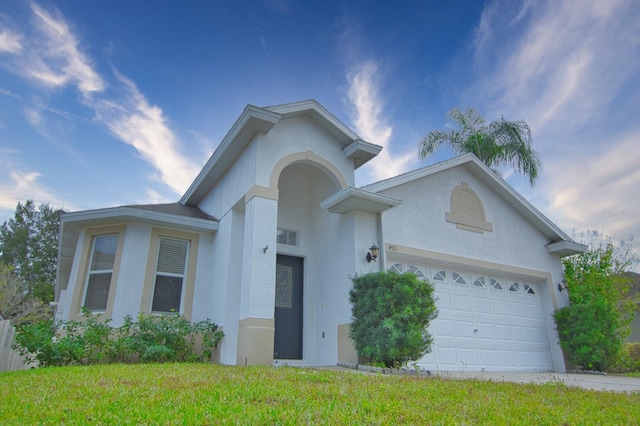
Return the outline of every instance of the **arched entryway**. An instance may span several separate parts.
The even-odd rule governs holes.
[[[319,325],[323,320],[323,307],[328,295],[323,294],[324,268],[327,264],[325,257],[327,248],[336,240],[340,224],[336,222],[337,218],[320,207],[320,203],[342,189],[339,177],[332,176],[327,168],[310,160],[304,160],[290,163],[282,169],[278,179],[278,207],[277,224],[278,232],[276,280],[274,360],[306,360],[312,363],[316,349],[320,344],[319,340],[326,338],[326,331],[320,330]]]

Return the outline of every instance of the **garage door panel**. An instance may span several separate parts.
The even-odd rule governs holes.
[[[477,313],[482,313],[491,314],[491,308],[490,301],[488,298],[480,297],[477,297],[473,298],[473,311]]]
[[[460,321],[456,321],[456,327],[457,331],[456,336],[459,338],[475,338],[475,331],[474,333],[475,328],[474,323],[469,321],[458,320]]]
[[[435,291],[434,294],[437,299],[436,303],[439,310],[450,310],[452,307],[451,300],[451,296],[449,293],[445,293],[440,291]]]
[[[495,336],[493,330],[493,324],[491,323],[477,321],[475,324],[477,332],[475,334],[478,339],[484,339],[495,340]]]
[[[497,340],[510,341],[514,340],[513,339],[511,333],[511,328],[509,325],[501,324],[495,324],[494,328],[495,332],[495,336]]]
[[[476,349],[466,348],[458,348],[458,358],[463,366],[467,366],[470,365],[474,366],[478,365],[478,357]]]
[[[491,301],[492,308],[492,312],[494,315],[498,315],[507,316],[509,313],[507,302],[503,300],[495,300],[495,299]]]
[[[508,301],[509,313],[512,317],[527,318],[527,312],[525,311],[525,307],[523,303],[512,301]]]
[[[465,295],[459,295],[457,294],[453,296],[453,300],[454,302],[453,307],[456,311],[467,312],[472,312],[471,303],[471,299],[469,296]]]
[[[488,367],[494,367],[498,366],[498,357],[497,350],[493,349],[478,349],[481,365]]]
[[[455,337],[454,328],[454,324],[453,320],[441,319],[437,319],[434,321],[435,325],[435,330],[436,336],[443,337]]]

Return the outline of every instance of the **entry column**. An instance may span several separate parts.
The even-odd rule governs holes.
[[[274,318],[275,296],[275,285],[277,214],[277,190],[273,195],[268,188],[262,188],[261,194],[257,195],[255,191],[245,197],[245,218],[240,308],[238,336],[237,365],[272,365],[273,359],[275,322]]]

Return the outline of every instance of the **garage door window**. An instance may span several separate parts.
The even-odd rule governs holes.
[[[520,292],[520,287],[519,283],[515,282],[513,282],[509,285],[508,290],[510,292],[516,293]]]
[[[493,278],[491,278],[490,281],[490,285],[492,290],[503,291],[504,291],[504,288],[500,281],[497,280]]]
[[[473,282],[473,286],[477,288],[486,288],[485,280],[484,277],[477,277]]]
[[[447,274],[446,271],[442,270],[437,272],[433,275],[433,280],[437,282],[446,282],[447,278]]]
[[[460,285],[467,285],[467,283],[463,276],[460,274],[456,272],[453,272],[452,275],[453,282]]]
[[[535,295],[536,294],[533,288],[529,285],[525,283],[524,286],[524,290],[525,294],[531,295]]]

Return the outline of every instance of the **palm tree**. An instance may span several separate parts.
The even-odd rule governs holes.
[[[457,154],[472,153],[496,173],[500,175],[496,167],[505,164],[510,165],[517,172],[529,177],[530,183],[532,187],[542,167],[536,153],[531,146],[532,140],[530,128],[525,121],[507,121],[503,117],[498,121],[493,121],[487,126],[483,117],[475,110],[470,108],[462,111],[455,107],[448,115],[459,126],[459,130],[453,130],[447,131],[435,130],[428,133],[421,142],[420,155],[422,159],[432,153],[443,143],[448,143]]]

